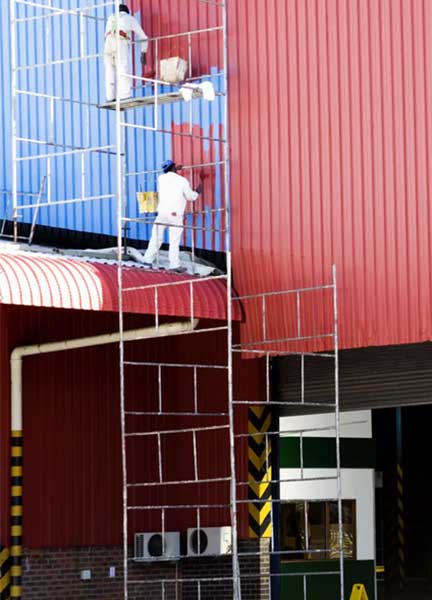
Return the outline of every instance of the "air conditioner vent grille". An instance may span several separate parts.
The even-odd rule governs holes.
[[[153,534],[148,541],[147,546],[149,555],[153,557],[159,557],[163,555],[163,538],[161,534]]]
[[[208,546],[208,537],[206,532],[202,529],[198,530],[195,530],[191,535],[190,541],[192,549],[195,554],[203,554],[207,550]]]

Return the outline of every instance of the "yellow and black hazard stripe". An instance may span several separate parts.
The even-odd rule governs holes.
[[[271,436],[266,434],[271,430],[272,418],[271,407],[262,405],[250,407],[248,417],[248,466],[249,520],[249,537],[254,538],[268,538],[272,536],[272,446]]]
[[[10,576],[10,598],[21,598],[22,592],[22,532],[23,504],[23,444],[22,431],[13,431],[11,442],[11,503],[10,526],[11,533],[10,552],[11,567]]]
[[[404,520],[404,477],[402,464],[398,463],[397,466],[397,530],[398,552],[398,571],[400,587],[403,588],[405,585],[405,543]]]
[[[2,546],[0,546],[0,600],[10,600],[10,556],[9,549]]]

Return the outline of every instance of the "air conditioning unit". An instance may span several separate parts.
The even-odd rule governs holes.
[[[150,533],[135,533],[135,540],[134,560],[140,561],[174,560],[180,558],[180,532],[152,532]]]
[[[232,550],[232,528],[229,526],[221,527],[189,528],[187,531],[187,548],[188,556],[207,555],[221,555],[230,554]]]

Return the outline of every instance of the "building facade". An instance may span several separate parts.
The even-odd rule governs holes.
[[[160,107],[159,126],[166,131],[155,144],[153,132],[129,137],[127,195],[128,237],[136,247],[146,246],[151,224],[132,221],[140,215],[135,193],[156,190],[156,171],[167,156],[201,168],[207,214],[198,216],[196,236],[187,233],[182,243],[223,264],[227,246],[221,209],[224,197],[223,142],[229,141],[233,276],[238,295],[306,288],[327,282],[332,263],[337,267],[341,400],[343,418],[357,423],[341,427],[342,482],[347,544],[346,583],[358,577],[365,582],[369,598],[374,598],[375,526],[371,415],[362,411],[429,402],[429,344],[432,332],[430,307],[431,213],[429,207],[432,139],[432,5],[427,0],[352,2],[348,0],[267,0],[227,1],[229,118],[224,114],[223,47],[216,31],[207,31],[196,43],[188,38],[151,40],[148,65],[173,54],[191,54],[192,78],[206,73],[218,94],[214,103],[178,103]],[[95,348],[62,355],[29,358],[24,381],[25,514],[23,543],[28,552],[23,565],[24,598],[63,597],[68,587],[76,597],[89,597],[89,593],[122,594],[117,578],[121,568],[121,473],[117,406],[116,350]],[[39,195],[62,201],[73,198],[104,196],[95,201],[40,208],[34,240],[57,247],[113,246],[117,227],[113,156],[100,153],[82,161],[73,156],[57,157],[49,167],[22,162],[18,168],[19,232],[26,236],[36,210],[24,208]],[[42,95],[35,100],[21,94],[18,113],[22,153],[35,153],[30,139],[44,139],[65,148],[74,144],[108,147],[114,140],[115,116],[96,107],[103,101],[103,62],[100,57],[88,62],[54,66],[45,72],[22,68],[17,85]],[[264,592],[251,585],[250,598],[268,596],[267,567],[274,573],[272,591],[284,600],[291,593],[304,600],[303,578],[288,576],[294,570],[332,569],[337,558],[331,548],[333,487],[320,481],[320,493],[300,482],[274,484],[273,543],[295,549],[294,559],[243,567],[255,573],[263,567]],[[2,306],[2,429],[2,546],[9,547],[9,359],[13,347],[116,330],[114,312],[99,314],[36,306]],[[275,479],[297,479],[299,450],[292,428],[301,429],[312,454],[307,476],[335,467],[322,461],[332,433],[311,434],[327,417],[295,414],[299,411],[287,405],[299,395],[298,365],[295,358],[272,359],[274,414],[280,436],[273,452]],[[56,17],[47,31],[40,20],[19,25],[18,63],[23,66],[76,55],[82,47],[95,56],[102,49],[107,9],[101,7],[85,29],[73,13],[77,3],[63,1],[70,14]],[[151,38],[222,26],[217,6],[196,0],[136,0],[129,4]],[[2,159],[0,163],[3,233],[12,232],[11,87],[11,30],[4,25],[0,52],[3,95],[0,99]],[[224,341],[205,338],[198,344],[177,338],[176,344],[145,343],[136,353],[180,357],[221,361]],[[329,537],[329,553],[314,561],[303,531],[290,536],[283,519],[295,523],[318,498],[328,497],[328,504],[312,505],[318,523]],[[238,360],[238,398],[261,401],[266,399],[265,368],[260,360]],[[296,304],[275,305],[266,312],[267,333],[276,339],[296,336]],[[243,320],[236,330],[236,342],[246,344],[261,337],[262,320],[255,306],[243,302]],[[329,374],[321,370],[305,373],[306,398],[322,403],[334,393]],[[320,307],[306,301],[301,317],[307,328],[329,324],[329,299]],[[209,436],[199,453],[207,472],[214,468],[214,446],[223,454],[224,444]],[[129,114],[128,124],[147,127],[155,116],[152,108]],[[218,406],[218,384],[210,376],[203,386],[208,406]],[[44,101],[43,95],[84,99],[89,108]],[[139,403],[142,389],[154,386],[148,375],[132,384],[131,397]],[[246,503],[240,513],[241,543],[250,543]],[[226,508],[205,517],[209,526],[228,523]],[[247,479],[247,447],[237,449],[242,479]],[[173,405],[181,404],[183,383],[170,382]],[[190,463],[190,446],[181,450],[171,469]],[[351,463],[353,441],[357,440],[364,452],[364,461]],[[311,595],[316,587],[335,580],[330,576],[308,578]],[[156,532],[160,526],[150,517],[135,528]],[[153,470],[151,455],[143,445],[136,455],[148,459],[147,471]],[[38,8],[24,5],[17,18],[35,15]],[[247,433],[247,408],[239,416],[240,432]],[[328,350],[326,343],[315,340],[306,351]],[[197,592],[175,589],[168,593],[188,599]],[[189,517],[176,515],[176,526],[186,531]],[[89,581],[80,579],[81,571],[93,568],[97,574]],[[10,6],[1,4],[2,23],[9,23]],[[132,315],[132,324],[146,324],[148,315]],[[52,575],[57,582],[52,590],[43,585]],[[116,577],[109,577],[109,567],[116,567]]]

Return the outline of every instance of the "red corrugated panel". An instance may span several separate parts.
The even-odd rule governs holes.
[[[149,37],[164,36],[222,26],[222,10],[214,3],[197,0],[132,0],[129,5],[134,13],[140,12],[142,25]],[[191,36],[190,44],[193,60],[193,76],[198,76],[204,73],[209,73],[210,67],[217,67],[223,65],[223,52],[222,37],[218,31],[211,31]],[[187,36],[180,38],[173,38],[159,42],[158,54],[159,58],[178,55],[188,58],[189,53]],[[155,43],[149,45],[149,57],[148,64],[154,65]]]
[[[140,12],[142,24],[149,37],[170,36],[191,31],[200,31],[201,33],[189,36],[172,37],[166,40],[150,42],[149,46],[147,66],[143,73],[148,76],[153,75],[156,67],[155,59],[178,55],[190,61],[193,78],[212,73],[216,89],[223,89],[223,84],[217,85],[217,76],[221,73],[223,65],[223,35],[221,29],[223,22],[223,14],[220,4],[193,0],[134,0],[130,5],[134,12]],[[221,160],[224,154],[224,144],[218,140],[224,139],[224,120],[223,99],[220,98],[213,103],[195,104],[190,116],[188,106],[173,105],[171,114],[165,110],[165,126],[172,129],[170,144],[166,138],[166,149],[176,161],[186,165],[213,163]],[[207,210],[207,214],[192,217],[191,224],[198,229],[195,232],[195,244],[199,247],[220,251],[225,251],[224,219],[219,210],[225,206],[224,167],[207,166],[197,171],[185,173],[195,186],[201,181],[203,185],[203,193],[197,206],[197,210]],[[192,129],[194,137],[189,137],[192,118]]]
[[[24,253],[11,254],[3,252],[0,257],[1,302],[5,304],[90,310],[118,311],[118,273],[117,266],[95,262],[85,262],[74,259]],[[192,303],[195,318],[226,319],[226,287],[223,279],[203,280],[171,273],[155,272],[135,267],[126,267],[123,271],[123,311],[133,313],[157,314],[167,316],[190,317]],[[234,308],[233,318],[239,320],[242,316],[237,301]],[[159,286],[157,296],[153,286]]]
[[[24,545],[31,547],[61,547],[120,543],[122,517],[118,347],[114,345],[24,358],[23,366],[24,454]],[[4,306],[0,309],[0,421],[3,425],[0,440],[0,540],[7,544],[9,533],[9,491],[10,353],[15,346],[117,331],[118,323],[116,314],[51,309]],[[126,348],[126,360],[189,362],[204,364],[226,364],[226,336],[220,332],[129,344]],[[157,408],[157,370],[151,367],[126,367],[126,402],[129,409]],[[229,446],[224,432],[199,437],[198,441],[199,473],[202,478],[219,473],[227,473],[229,466]],[[176,410],[194,406],[192,376],[178,372],[172,373],[163,372],[163,398],[166,407]],[[171,479],[190,474],[192,457],[191,436],[178,435],[169,446],[164,446],[164,477]],[[226,405],[226,374],[206,371],[198,376],[198,399],[200,410],[212,412]],[[263,397],[261,371],[253,362],[235,359],[236,398],[246,400]],[[169,496],[170,502],[195,503],[198,497],[202,501],[227,503],[229,498],[227,486],[214,484],[206,486],[184,486]],[[156,461],[155,446],[140,440],[129,462],[130,478],[148,482],[154,475]],[[191,419],[148,418],[144,421],[130,417],[128,421],[129,431],[185,426],[191,427]],[[132,516],[130,531],[160,529],[160,514],[146,512]],[[182,531],[195,524],[196,515],[189,510],[167,515],[167,525]],[[247,441],[243,437],[237,446],[238,479],[247,480]],[[229,511],[218,509],[201,514],[202,524],[221,525],[229,522]],[[126,315],[125,329],[149,325],[151,318],[140,315]],[[167,498],[166,491],[159,489],[156,494],[146,490],[138,499],[145,503],[160,502]],[[241,409],[237,413],[237,432],[247,431],[247,413]],[[240,515],[241,535],[247,536],[247,508],[244,504]],[[204,417],[200,424],[214,425],[221,422],[220,418]],[[242,488],[242,498],[248,489]]]
[[[228,3],[230,18],[230,112],[232,173],[233,253],[236,286],[240,294],[305,286],[330,281],[333,261],[338,268],[341,342],[343,347],[396,344],[423,341],[432,339],[431,290],[432,256],[431,163],[432,131],[432,3],[428,0],[388,0],[356,2],[349,0],[252,0]],[[268,318],[281,335],[289,329],[283,311],[274,311]],[[248,319],[246,336],[258,336],[259,320]]]

